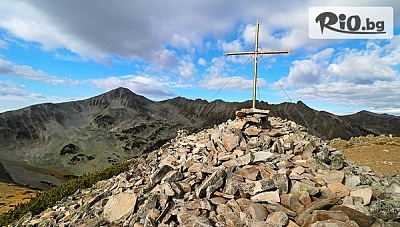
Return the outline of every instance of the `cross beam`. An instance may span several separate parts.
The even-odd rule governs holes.
[[[259,51],[259,20],[257,20],[256,23],[255,43],[255,47],[254,51],[236,52],[232,52],[224,53],[225,56],[238,55],[254,55],[254,67],[253,88],[253,104],[252,108],[255,109],[256,107],[256,88],[258,65],[258,55],[271,54],[283,54],[292,53],[292,50],[279,50],[263,51]]]

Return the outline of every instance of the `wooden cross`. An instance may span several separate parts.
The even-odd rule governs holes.
[[[253,88],[253,109],[256,109],[256,88],[258,64],[258,55],[269,54],[283,54],[292,53],[292,50],[281,50],[263,51],[259,51],[259,46],[258,48],[259,42],[259,20],[257,20],[256,23],[255,42],[255,47],[254,51],[238,52],[234,52],[224,53],[225,56],[234,55],[254,55],[254,69]]]

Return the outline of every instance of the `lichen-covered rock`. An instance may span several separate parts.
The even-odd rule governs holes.
[[[386,221],[389,220],[400,221],[400,201],[396,200],[378,200],[373,202],[370,209],[372,214],[377,217],[381,219]]]

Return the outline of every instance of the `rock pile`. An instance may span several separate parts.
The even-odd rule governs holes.
[[[179,132],[177,137],[158,150],[134,160],[130,170],[108,180],[100,181],[92,188],[80,190],[38,216],[27,215],[17,224],[23,226],[161,226],[314,226],[399,226],[400,214],[399,198],[400,194],[400,183],[396,178],[390,179],[377,178],[369,168],[356,166],[347,162],[340,151],[329,148],[325,142],[306,133],[305,128],[293,122],[260,114],[251,113],[198,133],[189,135],[183,131]]]

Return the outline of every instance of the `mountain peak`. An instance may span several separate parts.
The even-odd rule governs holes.
[[[117,88],[109,91],[97,97],[97,98],[101,98],[99,99],[108,103],[115,103],[115,100],[116,101],[124,106],[131,107],[129,108],[134,108],[143,107],[152,102],[152,101],[143,96],[137,94],[133,92],[127,88],[121,87]]]
[[[121,97],[134,96],[141,96],[136,94],[127,88],[121,87],[117,87],[119,88],[113,89],[103,94],[104,95],[117,98]]]
[[[136,94],[127,88],[123,87],[119,87],[117,88],[113,89],[107,92],[108,93],[123,93],[132,94]]]

